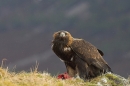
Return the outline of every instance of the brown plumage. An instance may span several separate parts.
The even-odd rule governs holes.
[[[103,52],[95,47],[95,46],[88,42],[82,39],[74,38],[73,38],[69,32],[65,31],[57,31],[59,32],[55,32],[53,36],[52,47],[52,49],[57,56],[64,62],[66,66],[67,72],[71,77],[76,77],[74,76],[79,75],[79,77],[85,80],[88,79],[90,79],[102,74],[102,73],[111,72],[111,69],[106,62],[102,57],[103,56]]]

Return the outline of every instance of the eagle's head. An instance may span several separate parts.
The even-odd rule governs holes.
[[[53,42],[57,42],[62,43],[66,45],[70,45],[72,43],[73,39],[73,38],[69,32],[63,30],[61,31],[55,32],[53,35]]]

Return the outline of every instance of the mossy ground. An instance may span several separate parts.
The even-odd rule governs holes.
[[[0,68],[0,86],[130,86],[129,83],[130,83],[129,79],[126,79],[118,75],[110,73],[105,74],[95,78],[89,81],[83,81],[82,79],[78,78],[74,78],[63,80],[59,79],[58,80],[56,76],[51,76],[49,73],[45,72],[37,72],[36,70],[29,72],[22,71],[18,73],[13,72],[9,72],[8,69],[6,69]]]

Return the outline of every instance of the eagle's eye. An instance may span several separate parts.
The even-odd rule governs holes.
[[[64,34],[67,35],[67,33]]]

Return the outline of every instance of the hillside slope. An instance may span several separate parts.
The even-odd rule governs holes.
[[[34,69],[34,71],[29,72],[25,72],[23,71],[19,73],[11,72],[10,72],[6,69],[7,70],[0,68],[0,86],[92,86],[90,85],[95,86],[126,86],[130,85],[129,80],[126,79],[118,75],[113,74],[109,73],[102,75],[93,79],[89,81],[83,81],[82,79],[78,78],[73,78],[65,80],[59,79],[56,78],[56,76],[52,76],[46,72],[40,73],[39,71],[38,73],[36,69]]]

